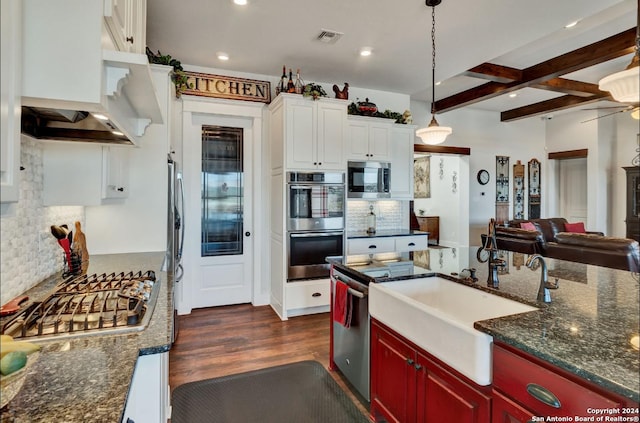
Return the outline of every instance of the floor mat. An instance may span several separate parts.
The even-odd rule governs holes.
[[[174,389],[172,396],[172,423],[301,423],[348,423],[369,422],[321,364],[315,360],[300,362],[185,384]]]

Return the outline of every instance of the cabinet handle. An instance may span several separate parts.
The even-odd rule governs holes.
[[[407,359],[407,364],[412,365],[414,364],[414,360],[410,358]]]
[[[560,408],[561,404],[558,398],[550,391],[546,388],[537,384],[531,383],[527,385],[526,389],[529,394],[536,399],[545,404],[555,408]]]
[[[375,245],[371,245],[367,248],[371,249],[375,249],[378,247]]]
[[[312,294],[312,297],[320,297],[322,294],[320,292],[316,292]]]
[[[414,366],[416,370],[419,370],[423,367],[419,364],[415,364],[415,366]]]
[[[132,44],[134,43],[134,39],[133,36],[129,36],[131,37],[127,37],[126,40],[128,42]]]
[[[407,245],[410,246],[415,246],[415,243],[411,242]]]
[[[124,191],[124,187],[121,187],[117,188],[117,191],[122,192]]]

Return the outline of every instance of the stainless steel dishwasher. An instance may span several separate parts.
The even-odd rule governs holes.
[[[348,329],[339,323],[333,321],[333,361],[347,379],[367,401],[370,401],[370,318],[368,308],[368,286],[357,281],[341,273],[334,268],[331,279],[332,287],[332,292],[335,292],[335,286],[337,278],[347,284],[353,301],[351,324]]]

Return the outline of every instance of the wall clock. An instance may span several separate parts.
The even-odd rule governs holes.
[[[489,181],[490,180],[490,176],[488,171],[484,169],[481,169],[477,174],[477,179],[478,183],[482,185],[486,185]]]

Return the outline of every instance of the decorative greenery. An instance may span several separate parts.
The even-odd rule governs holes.
[[[367,114],[366,116],[385,118],[390,119],[394,119],[395,123],[403,124],[407,123],[404,115],[400,113],[394,112],[388,109],[387,109],[382,113],[377,111],[377,112],[371,114]],[[353,115],[357,115],[364,116],[366,115],[362,113],[358,110],[358,106],[355,102],[351,102],[348,106],[348,114]]]
[[[173,70],[171,74],[171,78],[176,88],[176,98],[180,98],[183,91],[188,88],[193,88],[193,84],[189,84],[188,80],[180,61],[171,57],[170,55],[162,55],[160,51],[158,50],[157,54],[152,52],[147,46],[146,53],[150,63],[172,66]]]
[[[312,96],[314,100],[315,100],[320,97],[327,97],[327,94],[324,89],[320,85],[312,83],[311,83],[304,85],[303,96],[306,96],[304,97]]]

